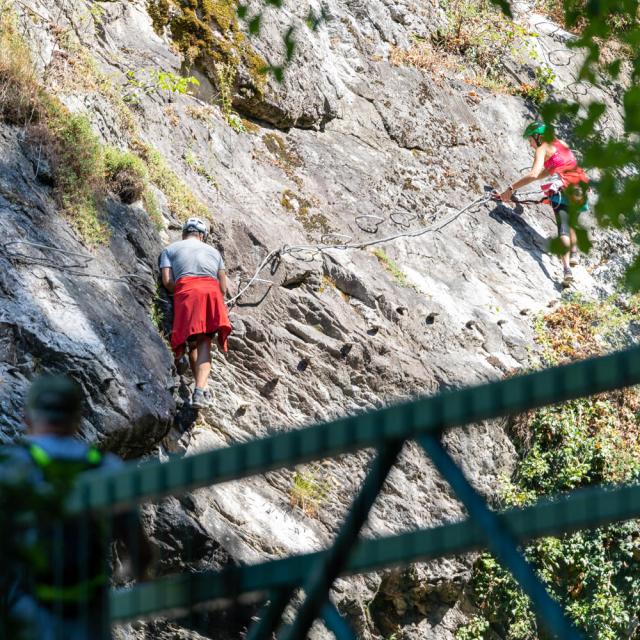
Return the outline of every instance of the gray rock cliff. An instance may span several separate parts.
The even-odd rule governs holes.
[[[215,353],[209,407],[196,416],[187,405],[189,378],[176,378],[169,350],[151,319],[154,308],[171,311],[166,296],[157,294],[157,257],[163,245],[177,238],[181,215],[158,184],[164,229],[157,231],[140,202],[125,206],[115,195],[104,203],[110,242],[90,249],[60,211],[23,127],[0,123],[0,388],[2,439],[13,439],[20,433],[22,396],[30,379],[43,370],[67,370],[81,381],[89,398],[82,436],[128,458],[192,454],[452,387],[494,379],[529,365],[534,350],[532,318],[560,300],[560,264],[546,249],[556,227],[545,207],[512,208],[488,202],[472,208],[439,231],[362,250],[289,250],[271,262],[233,308],[229,357]],[[434,31],[444,18],[432,2],[332,0],[325,5],[331,19],[314,33],[303,22],[314,5],[289,3],[265,14],[263,30],[250,46],[270,63],[282,59],[282,25],[294,24],[298,48],[281,84],[269,78],[262,96],[246,88],[240,71],[232,105],[246,120],[240,133],[229,126],[221,109],[206,102],[221,92],[205,63],[192,71],[202,81],[196,97],[163,90],[138,91],[134,101],[119,100],[135,91],[126,72],[154,69],[179,74],[185,64],[167,28],[157,33],[146,1],[23,0],[14,6],[43,76],[71,112],[86,114],[103,143],[123,148],[151,144],[210,212],[214,242],[223,251],[234,293],[239,292],[272,249],[360,241],[429,227],[497,186],[508,184],[531,159],[520,132],[533,111],[522,99],[471,87],[455,72],[444,76],[389,62],[390,52]],[[194,492],[144,509],[149,531],[161,554],[161,573],[251,563],[328,546],[365,473],[369,452]],[[337,582],[333,598],[363,638],[453,638],[468,609],[465,594],[472,558],[452,558]],[[363,535],[377,536],[462,518],[463,510],[417,446],[408,443],[373,511]],[[446,445],[489,501],[514,463],[514,450],[501,424],[490,422],[446,434]],[[129,625],[118,630],[119,638],[240,638],[253,609],[229,618],[217,609],[200,617],[197,633],[179,621]],[[610,289],[629,249],[624,237],[591,228],[597,247],[578,270],[578,287],[588,296]],[[71,87],[56,80],[61,58],[72,75],[81,56],[89,56],[107,84],[75,76]],[[565,45],[554,30],[536,41],[549,52]],[[573,81],[565,64],[558,66],[558,91]],[[313,487],[306,494],[297,490],[300,477]],[[331,637],[318,625],[314,638]]]

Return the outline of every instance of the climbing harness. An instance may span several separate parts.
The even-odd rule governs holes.
[[[135,274],[124,274],[118,277],[110,276],[88,272],[89,265],[95,258],[90,255],[63,249],[50,245],[22,240],[13,240],[0,245],[0,253],[9,259],[18,262],[52,268],[71,275],[99,279],[126,284],[130,284],[130,280],[135,279],[146,281],[146,277]],[[68,260],[59,264],[51,258],[26,254],[11,248],[22,245],[57,254],[63,260]]]
[[[322,236],[320,244],[302,245],[285,245],[279,249],[269,252],[246,285],[233,297],[226,301],[228,305],[232,305],[259,280],[259,276],[263,269],[275,258],[279,259],[284,255],[289,255],[298,260],[309,262],[314,260],[316,256],[330,250],[361,250],[369,247],[387,243],[402,238],[412,238],[440,231],[468,211],[484,204],[493,199],[492,193],[485,193],[480,197],[446,217],[430,225],[411,232],[403,232],[363,242],[352,242],[352,237],[341,234],[326,234]],[[375,233],[385,219],[378,216],[364,216],[359,216],[355,221],[373,220],[374,229]],[[324,242],[329,238],[344,238],[344,242]]]

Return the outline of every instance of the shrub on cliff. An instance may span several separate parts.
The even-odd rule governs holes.
[[[109,188],[120,198],[123,203],[130,204],[140,200],[148,185],[148,172],[143,162],[136,156],[128,152],[111,147],[106,147],[104,157],[105,175]]]
[[[6,11],[0,11],[0,70],[0,116],[7,122],[11,124],[24,124],[38,118],[40,114],[41,89],[33,66],[30,52],[27,45],[18,33],[14,17]]]
[[[612,484],[636,482],[640,479],[640,394],[637,389],[624,389],[549,407],[518,417],[511,425],[513,439],[519,451],[520,459],[514,476],[503,488],[503,507],[533,504],[540,498],[595,484]],[[640,521],[631,521],[560,537],[542,538],[527,546],[524,551],[551,593],[562,605],[570,618],[590,637],[606,640],[637,637],[637,613],[640,603]],[[600,304],[574,300],[542,318],[538,326],[538,337],[546,365],[600,354],[624,342],[627,328],[637,317],[640,307],[640,297],[624,300],[610,300]],[[528,640],[541,637],[538,622],[527,598],[511,575],[489,554],[483,554],[476,563],[472,583],[472,598],[481,613],[456,633],[460,640],[478,640],[498,636],[512,640]]]

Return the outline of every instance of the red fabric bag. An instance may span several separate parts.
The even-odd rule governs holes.
[[[223,351],[227,352],[227,339],[232,330],[223,296],[218,281],[211,277],[202,277],[188,276],[179,279],[175,286],[174,295],[174,314],[171,338],[171,344],[176,360],[184,354],[186,343],[189,337],[201,334],[217,334],[218,342]]]

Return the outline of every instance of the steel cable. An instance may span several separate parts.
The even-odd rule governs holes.
[[[91,255],[59,248],[55,246],[23,240],[12,240],[0,245],[0,253],[10,260],[19,262],[47,267],[72,275],[128,284],[131,279],[138,279],[146,281],[147,277],[131,273],[123,274],[118,277],[84,271],[95,258]],[[34,256],[11,250],[9,246],[24,245],[51,252],[63,257],[72,257],[80,260],[74,263],[56,263],[53,259],[42,256]]]
[[[403,238],[414,238],[430,233],[438,232],[450,224],[466,212],[491,200],[491,193],[487,193],[446,217],[426,227],[410,232],[404,232],[362,242],[348,242],[329,244],[324,243],[304,245],[285,245],[279,249],[271,251],[264,259],[246,285],[233,297],[226,301],[228,305],[234,304],[258,280],[261,272],[276,256],[289,255],[296,259],[311,262],[315,256],[329,250],[362,250],[369,247],[386,243]],[[341,234],[325,234],[335,237],[351,238]]]

